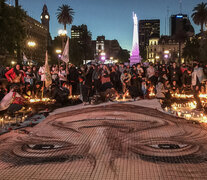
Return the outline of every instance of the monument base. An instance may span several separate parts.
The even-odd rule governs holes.
[[[141,63],[141,57],[139,56],[131,56],[129,60],[130,60],[130,66],[135,65],[133,64]]]

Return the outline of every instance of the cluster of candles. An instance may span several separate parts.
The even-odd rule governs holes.
[[[24,114],[21,116],[15,115],[15,117],[13,117],[6,115],[0,118],[0,126],[1,128],[5,128],[8,123],[8,126],[10,126],[12,122],[13,123],[18,124],[20,122],[24,122],[27,118],[28,116]]]
[[[207,115],[205,115],[202,113],[198,111],[191,111],[197,107],[197,105],[196,101],[189,101],[191,102],[183,103],[176,103],[172,104],[171,108],[167,108],[166,106],[165,111],[172,114],[173,114],[179,117],[182,117],[188,120],[195,120],[201,123],[207,123]],[[193,95],[177,94],[173,94],[172,97],[182,99],[186,99],[193,98]],[[207,98],[207,95],[203,94],[201,94],[199,95],[201,99]],[[203,106],[205,106],[207,102],[207,101],[201,100]]]
[[[122,101],[126,101],[126,97],[129,97],[130,95],[128,90],[123,96],[123,98],[121,100],[119,96],[116,97],[116,101],[121,102]]]
[[[154,87],[155,86],[149,88],[149,97],[151,98],[155,97],[156,93],[155,95],[155,88]]]
[[[46,103],[50,102],[54,102],[56,100],[48,98],[37,99],[39,98],[35,99],[29,99],[29,102],[31,103],[35,103],[46,102],[44,103],[48,102]]]
[[[80,95],[72,95],[67,98],[71,99],[79,99],[80,97]]]
[[[207,123],[207,116],[202,113],[197,112],[196,114],[196,112],[192,112],[188,110],[184,109],[180,109],[175,107],[169,108],[166,107],[165,110],[166,112],[176,115],[176,116],[184,118],[188,120],[195,120],[201,123]]]
[[[194,95],[190,94],[189,95],[185,94],[181,94],[175,93],[176,94],[172,94],[171,93],[172,97],[182,99],[189,99],[194,98]],[[207,94],[201,94],[198,96],[202,99],[203,97],[203,99],[207,99]]]
[[[149,94],[149,97],[155,97],[155,94],[152,90]]]

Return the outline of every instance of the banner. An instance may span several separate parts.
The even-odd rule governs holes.
[[[68,37],[67,42],[64,49],[63,53],[61,57],[61,60],[65,62],[66,63],[70,62],[69,61],[69,39]]]
[[[52,84],[52,80],[51,76],[50,69],[48,62],[48,52],[46,51],[45,67],[45,86],[46,88],[50,86]]]
[[[29,61],[28,60],[24,52],[23,53],[23,64],[25,64]]]

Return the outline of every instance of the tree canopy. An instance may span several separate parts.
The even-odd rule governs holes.
[[[68,25],[72,24],[75,12],[74,11],[69,5],[63,4],[63,5],[59,7],[56,14],[57,14],[57,18],[59,23],[64,25],[64,30],[66,30],[66,25]]]
[[[16,7],[8,6],[5,2],[5,0],[0,0],[0,35],[1,33],[0,40],[0,55],[6,56],[7,55],[14,56],[14,55],[18,58],[20,58],[20,50],[21,48],[26,35],[25,34],[25,30],[23,21],[25,16],[26,16],[26,12],[21,9],[21,7]]]
[[[195,24],[200,25],[201,25],[201,33],[203,33],[204,29],[204,24],[207,23],[207,3],[203,3],[202,1],[202,3],[197,5],[193,10],[192,18]]]

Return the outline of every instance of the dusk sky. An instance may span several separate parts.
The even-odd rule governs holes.
[[[58,6],[64,4],[68,4],[74,9],[75,13],[73,25],[77,25],[86,24],[88,28],[92,33],[94,39],[100,35],[105,35],[107,39],[117,39],[123,48],[131,50],[132,41],[133,27],[132,12],[134,11],[137,15],[139,19],[161,19],[161,34],[165,34],[165,20],[167,16],[167,9],[169,6],[169,15],[179,13],[179,0],[19,0],[20,5],[25,9],[30,16],[40,21],[40,14],[41,14],[43,5],[46,3],[51,17],[50,26],[50,30],[52,37],[57,36],[59,28],[60,29],[64,27],[57,22],[56,14]],[[193,8],[199,3],[204,2],[204,0],[183,0],[183,10],[182,12],[191,16]],[[199,32],[199,27],[193,24],[196,32]],[[169,30],[169,19],[167,22],[167,33]]]

